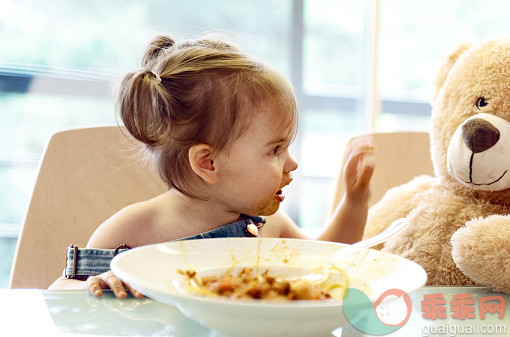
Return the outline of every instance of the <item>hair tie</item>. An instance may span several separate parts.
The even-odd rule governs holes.
[[[153,71],[150,72],[153,74],[156,81],[156,85],[157,84],[161,83],[161,79],[160,75],[156,73]]]

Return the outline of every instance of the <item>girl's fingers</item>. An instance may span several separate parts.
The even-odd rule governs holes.
[[[131,293],[135,298],[143,298],[144,296],[143,294],[137,291],[127,284],[126,285],[126,286]]]
[[[364,163],[363,162],[363,167],[360,174],[358,179],[357,180],[357,184],[360,188],[364,189],[368,187],[370,181],[375,169],[375,163],[371,155],[368,159],[367,157]]]
[[[344,172],[347,178],[359,179],[364,171],[369,167],[373,170],[374,165],[373,154],[373,147],[369,145],[366,145],[362,147],[354,150],[349,153],[345,166]]]
[[[356,175],[359,158],[361,154],[360,153],[353,155],[354,154],[349,154],[344,169],[344,174],[346,181],[349,181],[353,176],[355,177]]]
[[[122,299],[127,297],[127,294],[125,290],[124,285],[121,280],[116,277],[113,273],[113,272],[109,271],[109,272],[102,274],[102,278],[104,282],[108,285],[113,292],[117,298],[121,298]]]
[[[126,298],[127,294],[124,288],[124,285],[121,280],[116,277],[111,270],[102,274],[96,276],[92,276],[87,279],[87,284],[88,288],[93,295],[97,297],[102,296],[102,289],[106,289],[110,288],[113,292],[117,298]]]
[[[345,185],[347,194],[349,194],[353,197],[360,197],[370,193],[370,182],[375,168],[374,149],[373,142],[371,137],[361,137],[364,139],[357,139],[349,144],[344,172]]]
[[[88,277],[86,282],[89,290],[94,296],[98,297],[102,296],[102,284],[103,282],[100,277],[96,276],[90,276],[92,277]]]
[[[373,151],[374,147],[374,143],[373,138],[371,135],[362,135],[351,140],[348,144],[348,149],[347,154],[348,156],[354,153],[370,151],[374,152]]]

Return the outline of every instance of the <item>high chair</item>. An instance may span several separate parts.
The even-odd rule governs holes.
[[[66,263],[66,249],[71,243],[83,248],[95,229],[104,221],[116,212],[127,205],[154,197],[167,189],[160,177],[138,158],[140,144],[129,136],[126,130],[121,130],[117,125],[66,130],[56,133],[51,136],[43,154],[33,192],[18,241],[10,281],[10,288],[46,288],[56,279],[61,276]]]
[[[371,206],[382,198],[388,189],[405,183],[417,176],[425,174],[432,175],[434,174],[431,160],[429,135],[428,132],[374,132],[355,136],[348,140],[348,144],[358,138],[370,135],[373,139],[375,150],[374,154],[375,158],[375,170],[371,182],[371,191],[372,193],[369,205]],[[343,173],[343,162],[335,183],[333,196],[329,211],[330,215],[343,196],[345,189]]]

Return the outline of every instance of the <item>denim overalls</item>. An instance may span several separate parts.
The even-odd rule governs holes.
[[[74,245],[70,245],[67,250],[67,257],[66,268],[63,276],[67,278],[74,279],[84,280],[90,276],[97,275],[110,270],[110,262],[115,255],[129,249],[126,245],[122,245],[115,249],[108,249],[80,248]],[[260,229],[265,223],[264,217],[257,217],[242,215],[242,219],[233,223],[220,227],[210,231],[176,240],[175,241],[215,238],[238,237],[251,237],[255,236],[248,226],[253,225]]]

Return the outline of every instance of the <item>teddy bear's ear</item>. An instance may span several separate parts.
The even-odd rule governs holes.
[[[444,57],[441,65],[437,74],[434,84],[434,94],[433,101],[435,101],[439,93],[445,82],[449,72],[453,67],[457,61],[461,54],[471,47],[472,43],[463,43],[457,47],[454,51]]]

